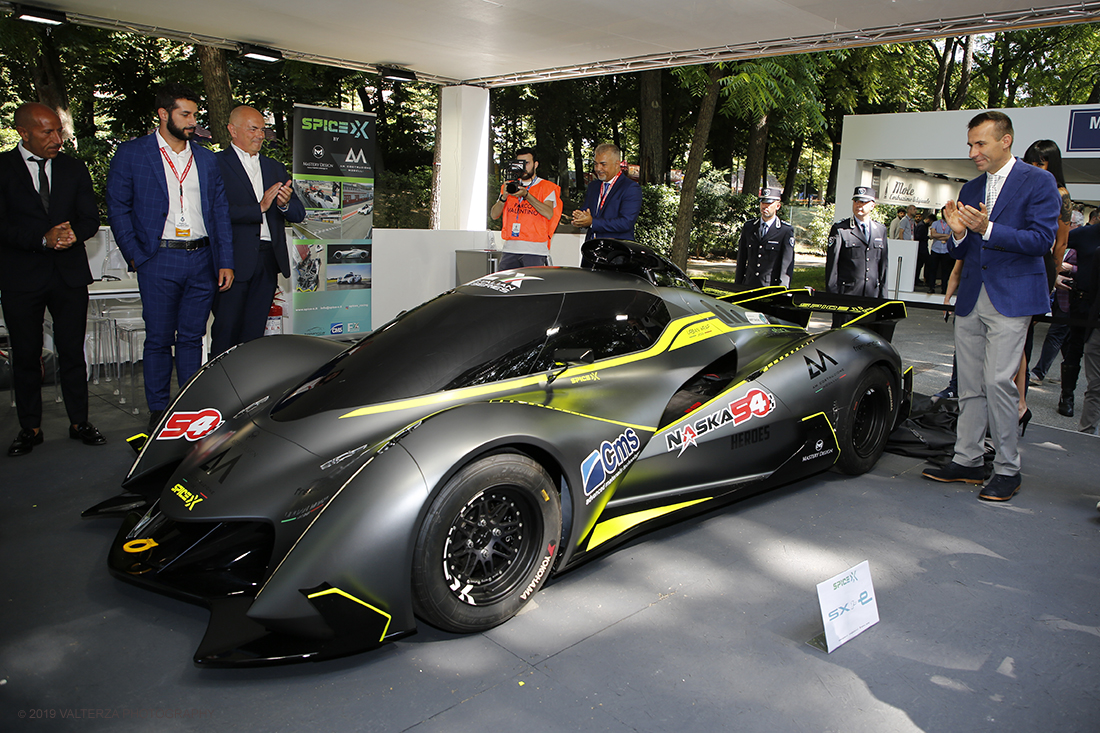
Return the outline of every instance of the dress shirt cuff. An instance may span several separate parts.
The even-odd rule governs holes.
[[[993,227],[993,222],[987,222],[987,226],[985,231],[982,236],[984,240],[988,241],[990,239]]]

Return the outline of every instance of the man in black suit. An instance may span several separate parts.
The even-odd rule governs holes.
[[[760,217],[746,222],[740,236],[737,255],[736,284],[751,287],[780,286],[789,287],[793,271],[795,254],[793,225],[778,218],[782,193],[779,188],[761,188],[760,193]]]
[[[13,121],[22,141],[15,148],[0,155],[0,297],[12,349],[12,369],[20,431],[8,451],[9,456],[25,455],[42,442],[41,358],[45,309],[51,312],[63,397],[70,423],[69,436],[90,445],[103,445],[106,439],[88,421],[87,371],[83,348],[88,301],[88,284],[93,282],[83,242],[98,233],[99,219],[90,176],[84,163],[61,152],[63,127],[57,114],[44,104],[28,103],[17,108]]]
[[[305,218],[304,205],[293,193],[290,177],[282,164],[260,154],[264,139],[265,124],[262,115],[252,107],[240,106],[233,110],[227,126],[233,145],[217,154],[229,207],[232,228],[235,277],[231,288],[216,294],[213,305],[214,321],[211,332],[212,342],[211,355],[218,355],[231,347],[263,336],[279,272],[289,278],[290,266],[285,237],[285,221],[300,222]]]

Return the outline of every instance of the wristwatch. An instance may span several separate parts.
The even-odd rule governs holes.
[[[503,195],[499,195],[498,197],[498,201],[504,203],[502,202],[506,202],[506,199],[507,197]]]
[[[41,244],[44,251],[45,251],[49,249],[47,239],[45,235],[43,235]]]

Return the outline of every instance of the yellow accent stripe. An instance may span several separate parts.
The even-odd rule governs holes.
[[[391,615],[337,588],[329,588],[329,589],[308,595],[307,598],[312,599],[318,597],[332,594],[336,594],[358,603],[386,618],[386,624],[378,641],[384,641],[389,626],[392,619]]]
[[[807,421],[819,416],[824,418],[832,433],[834,441],[837,445],[837,449],[839,450],[839,442],[836,436],[835,428],[833,426],[827,415],[823,412],[819,412],[802,418],[803,422]]]
[[[624,422],[577,412],[543,404],[520,400],[501,398],[502,399],[491,400],[492,402],[522,404],[556,411],[572,415],[581,417],[648,432],[654,432],[657,428]]]
[[[634,527],[644,522],[696,504],[711,500],[713,496],[664,507],[660,507],[621,516],[596,524],[587,547],[588,551]]]
[[[340,419],[363,416],[450,402],[460,402],[490,395],[538,385],[545,379],[545,375],[538,374],[492,384],[469,387],[360,408],[340,416]],[[650,358],[666,351],[682,330],[695,322],[714,317],[713,313],[708,312],[678,319],[670,323],[656,343],[644,351],[569,369],[559,376],[560,379],[615,367],[621,365]]]
[[[888,301],[862,314],[856,318],[842,325],[842,327],[847,327],[853,325],[863,325],[858,322],[868,317],[878,311],[896,303],[900,303],[902,305],[903,317],[907,317],[907,311],[903,301]]]

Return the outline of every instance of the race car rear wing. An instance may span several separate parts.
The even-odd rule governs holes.
[[[809,288],[793,289],[788,290],[780,286],[746,289],[718,281],[706,283],[703,289],[708,294],[721,300],[793,323],[805,328],[813,312],[825,312],[844,315],[833,320],[836,327],[861,326],[878,333],[884,338],[891,340],[896,322],[906,317],[906,307],[903,302],[828,293]]]

